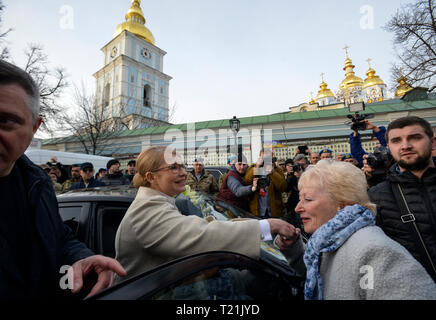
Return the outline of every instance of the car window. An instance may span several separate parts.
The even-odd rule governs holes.
[[[298,290],[293,288],[276,273],[271,271],[246,268],[212,267],[185,278],[162,290],[152,296],[152,300],[272,300],[277,301],[297,299]]]
[[[216,182],[218,182],[221,175],[221,172],[217,169],[207,169],[207,171],[211,173],[213,176]]]
[[[121,222],[129,206],[102,206],[97,209],[99,222],[98,224],[100,229],[98,233],[100,237],[99,242],[99,253],[105,256],[115,258],[115,241],[116,233]]]
[[[76,235],[77,234],[79,225],[79,221],[82,210],[82,206],[81,205],[77,205],[75,206],[59,206],[59,213],[64,223],[70,227],[73,231]]]

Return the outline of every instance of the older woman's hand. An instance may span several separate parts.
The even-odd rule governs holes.
[[[298,238],[299,237],[295,238],[297,239],[289,238],[279,235],[278,234],[274,240],[274,244],[281,250],[284,250],[289,249],[290,246],[295,243],[295,242]],[[296,234],[297,232],[299,236],[301,232],[299,228],[296,228]]]
[[[278,237],[281,238],[283,244],[287,247],[291,246],[299,237],[301,232],[300,228],[296,228],[291,224],[283,220],[279,219],[271,218],[272,219],[268,219],[268,221],[270,225],[271,230],[271,234],[278,234]]]

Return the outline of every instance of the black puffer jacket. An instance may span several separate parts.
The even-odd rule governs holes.
[[[408,171],[400,173],[396,163],[390,169],[386,180],[369,190],[370,199],[377,205],[377,223],[384,231],[387,235],[402,245],[424,266],[436,283],[436,273],[434,272],[422,246],[418,239],[412,223],[403,223],[400,216],[407,213],[401,213],[401,208],[394,195],[392,189],[392,185],[397,189],[396,183],[399,183],[402,189],[410,210],[414,215],[419,229],[432,259],[436,264],[436,168],[428,168],[420,179]]]

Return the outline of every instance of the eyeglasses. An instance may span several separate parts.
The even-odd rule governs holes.
[[[149,171],[153,173],[156,172],[166,169],[168,169],[172,171],[174,173],[178,173],[180,169],[182,169],[186,171],[186,166],[183,164],[175,163],[171,164],[171,165],[160,168],[151,171]]]

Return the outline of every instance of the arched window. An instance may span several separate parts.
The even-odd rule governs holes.
[[[143,91],[143,106],[147,107],[151,107],[151,88],[148,84],[144,86]]]
[[[110,95],[110,85],[109,83],[105,85],[103,95],[103,106],[105,107],[109,105]]]

